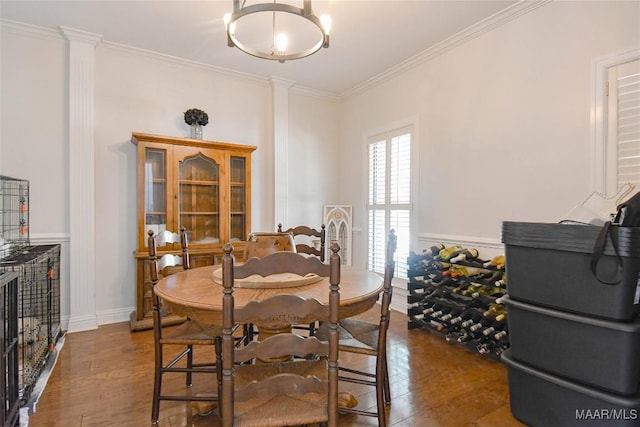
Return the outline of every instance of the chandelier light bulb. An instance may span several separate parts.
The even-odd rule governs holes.
[[[231,13],[228,13],[224,15],[224,21],[225,27],[229,32],[231,34],[235,34],[236,27],[236,23],[235,21],[230,23],[231,17]]]
[[[280,54],[284,54],[286,51],[288,43],[288,39],[286,35],[287,34],[282,33],[278,33],[275,38],[274,43],[276,49],[276,53]]]
[[[326,14],[322,14],[324,15],[321,15],[319,19],[320,19],[322,26],[326,34],[329,35],[331,30],[332,25],[332,21],[330,16]]]

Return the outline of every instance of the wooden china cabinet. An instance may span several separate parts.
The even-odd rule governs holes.
[[[138,244],[134,256],[136,264],[136,309],[131,315],[130,322],[131,330],[151,329],[152,325],[152,306],[147,243],[147,233],[150,229],[156,232],[166,230],[177,231],[184,226],[187,231],[192,268],[219,263],[223,255],[222,244],[232,242],[236,248],[235,254],[242,254],[245,242],[250,231],[251,154],[257,147],[222,142],[206,141],[155,135],[133,132],[131,141],[137,148],[137,228]],[[179,243],[158,248],[158,256],[168,253],[181,253]],[[184,318],[168,314],[166,324],[179,323]]]

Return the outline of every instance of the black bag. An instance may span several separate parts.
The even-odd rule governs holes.
[[[617,213],[613,222],[614,225],[633,227],[640,227],[640,192],[639,192],[626,201],[617,206]]]
[[[591,270],[595,278],[603,284],[615,285],[621,282],[621,274],[618,274],[619,279],[614,281],[607,281],[598,277],[597,272],[597,265],[605,249],[607,237],[609,236],[618,262],[618,272],[621,273],[622,267],[622,260],[618,252],[616,243],[611,232],[611,225],[626,227],[640,227],[640,191],[628,200],[616,206],[617,212],[613,220],[604,224],[595,242],[590,264]]]

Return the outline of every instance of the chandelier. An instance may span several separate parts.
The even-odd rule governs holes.
[[[319,19],[313,12],[311,6],[311,0],[304,0],[302,8],[289,4],[273,1],[273,3],[262,3],[246,5],[246,0],[233,0],[233,13],[227,13],[224,17],[227,36],[227,43],[229,47],[236,47],[248,54],[260,58],[278,61],[282,63],[288,60],[303,58],[313,54],[322,48],[329,48],[329,35],[331,27],[331,18],[327,15],[322,15]],[[292,47],[287,32],[291,33]]]

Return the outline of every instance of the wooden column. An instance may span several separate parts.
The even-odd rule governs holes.
[[[288,224],[288,216],[287,212],[288,200],[288,179],[289,159],[288,155],[289,117],[289,89],[296,82],[276,77],[271,77],[270,81],[272,89],[273,128],[274,152],[274,229],[275,231],[278,223],[284,224]]]
[[[94,131],[94,60],[95,48],[101,40],[103,36],[65,27],[59,28],[68,41],[68,95],[67,102],[69,169],[69,213],[70,299],[68,332],[96,329],[98,325],[96,311],[95,244]]]

